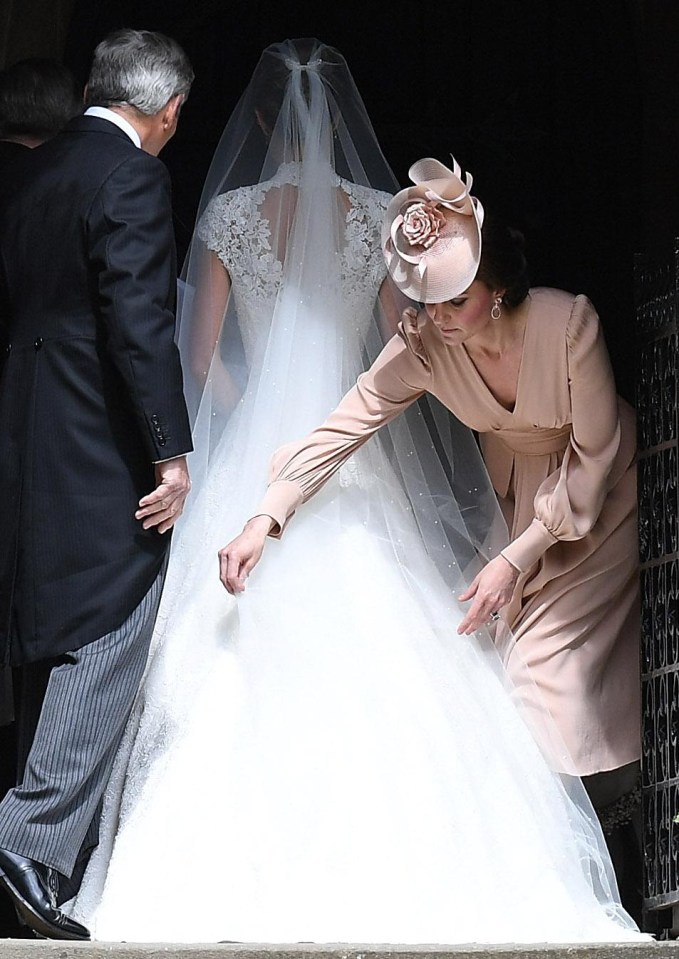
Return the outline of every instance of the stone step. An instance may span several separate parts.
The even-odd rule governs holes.
[[[679,941],[619,944],[531,944],[431,946],[421,946],[341,944],[299,944],[289,945],[220,943],[216,944],[184,944],[87,943],[0,939],[0,959],[679,959]]]

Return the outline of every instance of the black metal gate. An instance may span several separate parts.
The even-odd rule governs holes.
[[[639,254],[635,263],[637,337],[636,405],[637,409],[639,461],[638,473],[642,622],[642,707],[643,717],[642,796],[644,856],[644,905],[648,930],[670,935],[679,901],[679,624],[677,613],[679,590],[679,503],[678,499],[679,439],[678,379],[679,371],[679,239],[664,263]]]

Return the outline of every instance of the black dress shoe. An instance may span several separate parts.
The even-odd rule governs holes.
[[[47,867],[35,861],[4,849],[0,849],[0,886],[10,895],[19,919],[39,936],[50,939],[73,940],[90,940],[90,934],[86,928],[61,912],[56,905],[55,891],[50,889],[49,872]]]

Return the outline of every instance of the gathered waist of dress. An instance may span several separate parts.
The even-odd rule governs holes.
[[[564,452],[568,445],[572,430],[570,424],[559,429],[535,429],[523,431],[504,431],[500,433],[493,432],[485,435],[484,440],[496,441],[503,446],[511,453],[532,456],[541,456]]]
[[[571,434],[571,425],[557,429],[535,429],[519,431],[487,432],[480,435],[481,446],[484,459],[496,493],[501,497],[507,496],[514,467],[514,463],[516,455],[529,457],[534,464],[538,459],[564,453],[568,446]]]

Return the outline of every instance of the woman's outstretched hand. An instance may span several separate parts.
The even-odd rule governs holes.
[[[473,599],[473,602],[457,629],[458,634],[470,634],[491,622],[495,614],[510,602],[519,574],[518,570],[509,563],[502,555],[498,555],[486,565],[482,571],[477,575],[467,590],[458,597],[459,601],[464,602]]]
[[[227,591],[233,595],[242,592],[245,588],[246,579],[261,557],[268,534],[273,524],[271,517],[264,515],[258,515],[248,521],[239,535],[219,551],[220,579]]]

